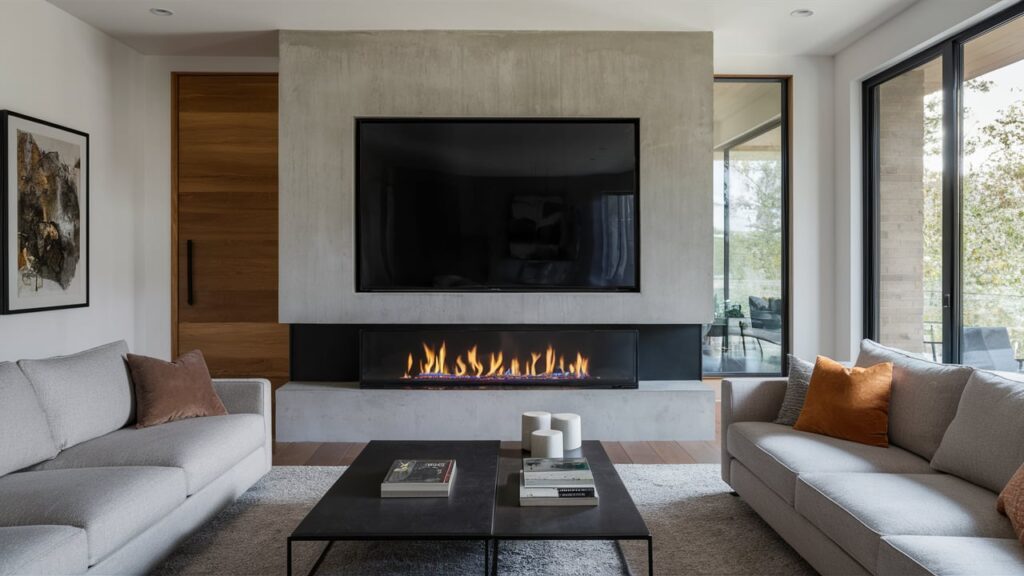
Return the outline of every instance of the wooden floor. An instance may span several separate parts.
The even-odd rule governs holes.
[[[719,463],[721,442],[719,418],[716,418],[716,437],[714,441],[671,442],[667,441],[633,442],[603,442],[606,451],[615,464],[666,464]],[[336,466],[349,465],[362,450],[366,443],[275,443],[273,453],[273,464],[279,466]],[[506,443],[510,445],[519,443]]]

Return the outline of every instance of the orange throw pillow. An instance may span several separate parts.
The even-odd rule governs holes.
[[[997,501],[997,508],[999,512],[1005,515],[1009,518],[1016,533],[1022,544],[1024,544],[1024,464],[1017,471],[1000,494]]]
[[[893,364],[889,362],[879,364],[866,368],[846,368],[829,358],[818,356],[810,381],[804,406],[796,423],[794,429],[848,440],[873,446],[888,447],[888,414],[891,391]]]

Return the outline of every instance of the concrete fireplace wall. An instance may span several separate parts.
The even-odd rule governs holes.
[[[283,323],[705,323],[712,319],[712,35],[705,32],[285,32],[280,35],[280,319]],[[390,294],[355,292],[354,118],[367,116],[430,117],[631,117],[640,118],[641,292],[625,294]]]

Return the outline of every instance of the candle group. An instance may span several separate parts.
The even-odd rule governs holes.
[[[530,451],[532,457],[545,458],[559,458],[563,456],[565,450],[573,450],[578,449],[582,446],[581,419],[579,415],[571,413],[557,413],[553,415],[549,412],[539,411],[530,411],[522,414],[522,430],[521,443],[523,451]]]

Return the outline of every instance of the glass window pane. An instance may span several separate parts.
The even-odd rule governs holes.
[[[783,225],[783,128],[782,119],[784,84],[780,81],[727,81],[715,83],[714,220],[714,323],[705,327],[703,363],[706,374],[779,374],[782,366],[784,321],[782,259],[784,246]]]
[[[937,361],[942,361],[942,138],[943,100],[941,59],[935,59],[886,82],[877,87],[878,157],[878,271],[879,277],[878,330],[880,342]]]
[[[964,82],[962,88],[961,271],[962,326],[961,355],[963,363],[987,369],[1019,372],[1024,356],[1024,39],[1024,19],[1018,18],[964,44]]]

